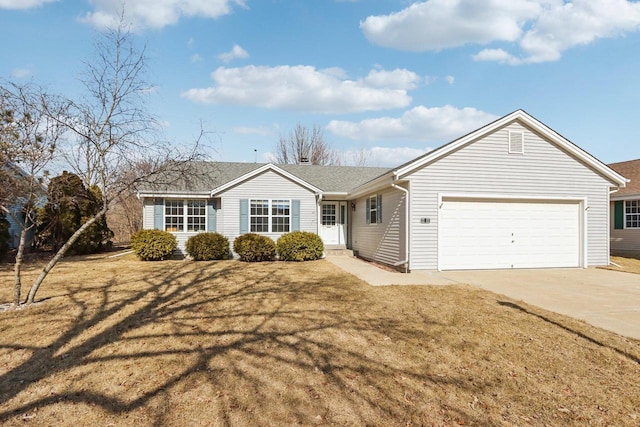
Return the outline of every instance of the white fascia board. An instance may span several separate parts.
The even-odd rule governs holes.
[[[183,198],[196,199],[207,199],[211,197],[209,192],[204,193],[202,192],[149,192],[141,191],[137,193],[138,198],[178,198],[185,199]]]
[[[610,200],[612,201],[631,200],[639,200],[640,198],[640,193],[633,193],[620,195],[616,195],[615,193],[610,196]]]
[[[523,110],[518,110],[497,120],[440,148],[435,150],[395,171],[397,177],[402,178],[428,163],[445,156],[472,141],[481,138],[514,121],[519,121],[548,139],[610,180],[614,183],[621,187],[625,186],[628,180],[550,128],[531,116]]]
[[[212,197],[217,194],[221,193],[230,188],[254,177],[266,171],[271,170],[293,181],[317,194],[322,193],[321,190],[314,186],[271,163],[269,163],[259,168],[245,174],[214,189],[209,193]]]
[[[348,198],[352,199],[359,197],[368,193],[372,193],[376,191],[390,186],[394,182],[394,178],[393,173],[390,172],[380,177],[368,182],[348,193]]]
[[[466,199],[473,200],[487,200],[510,201],[533,201],[578,202],[585,202],[587,197],[581,196],[566,196],[530,195],[524,195],[497,193],[478,193],[464,192],[460,193],[454,192],[443,192],[438,194],[438,198],[439,204],[447,199],[451,199],[462,200]]]
[[[322,193],[322,198],[325,200],[335,200],[339,201],[343,200],[347,200],[348,193],[346,192],[326,192]]]

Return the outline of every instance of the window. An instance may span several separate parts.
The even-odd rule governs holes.
[[[184,232],[186,227],[186,232],[197,232],[206,230],[206,221],[207,215],[206,200],[165,200],[165,231],[172,232]]]
[[[277,233],[290,231],[290,200],[273,200],[271,208],[272,218],[272,232]]]
[[[165,200],[165,231],[172,232],[180,232],[184,231],[184,205],[182,200]]]
[[[269,232],[269,200],[251,200],[250,207],[250,232]]]
[[[367,224],[376,224],[382,222],[382,216],[381,195],[372,195],[366,199],[366,220]]]
[[[187,231],[191,232],[206,231],[206,201],[202,200],[188,200],[187,203]]]
[[[332,226],[336,225],[336,204],[322,204],[322,225],[327,226]]]
[[[640,200],[626,200],[625,203],[625,228],[640,228]]]
[[[259,199],[250,200],[249,224],[251,232],[262,233],[285,233],[291,231],[291,201],[278,199],[277,200]]]

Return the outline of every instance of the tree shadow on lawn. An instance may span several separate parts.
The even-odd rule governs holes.
[[[498,301],[498,304],[507,307],[517,310],[525,314],[536,317],[548,323],[558,327],[587,341],[600,347],[609,349],[625,357],[631,361],[640,364],[640,358],[628,352],[594,338],[576,329],[570,327],[548,317],[534,312],[516,303],[508,301]]]
[[[360,282],[346,283],[344,275],[332,274],[324,264],[265,264],[176,262],[159,264],[141,281],[132,282],[117,272],[103,285],[82,286],[67,284],[60,304],[51,300],[38,307],[39,316],[24,332],[35,335],[12,343],[0,338],[0,349],[21,349],[31,354],[0,374],[0,422],[21,422],[21,417],[46,417],[47,424],[125,422],[147,425],[178,424],[365,424],[425,422],[434,416],[467,424],[487,424],[489,419],[465,405],[456,406],[431,390],[435,387],[449,387],[470,396],[488,385],[479,381],[472,385],[460,375],[437,375],[425,354],[403,352],[403,342],[427,338],[395,318],[370,309],[379,302],[370,301]],[[26,313],[13,313],[17,320]],[[59,322],[51,326],[42,322]],[[57,333],[46,328],[59,328]]]

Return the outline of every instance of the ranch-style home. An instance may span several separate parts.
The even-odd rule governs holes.
[[[609,167],[631,180],[626,187],[619,190],[611,194],[611,219],[610,223],[611,247],[611,252],[615,254],[640,257],[640,159],[610,164]]]
[[[319,234],[328,248],[350,248],[360,257],[393,266],[402,270],[495,269],[597,266],[609,263],[609,194],[627,185],[625,178],[522,110],[518,110],[409,162],[392,169],[381,168],[243,163],[193,163],[193,179],[178,178],[147,186],[139,193],[144,205],[144,227],[162,229],[176,234],[181,249],[190,236],[203,231],[216,231],[231,239],[248,232],[264,234],[275,239],[286,232],[301,230]]]

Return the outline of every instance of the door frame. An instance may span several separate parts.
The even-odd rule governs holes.
[[[321,230],[323,226],[322,221],[322,206],[325,204],[332,204],[336,206],[336,222],[338,237],[338,243],[327,244],[323,239],[324,245],[337,246],[342,246],[347,247],[349,243],[349,218],[348,201],[344,200],[320,200],[318,204],[318,234],[322,239]]]

